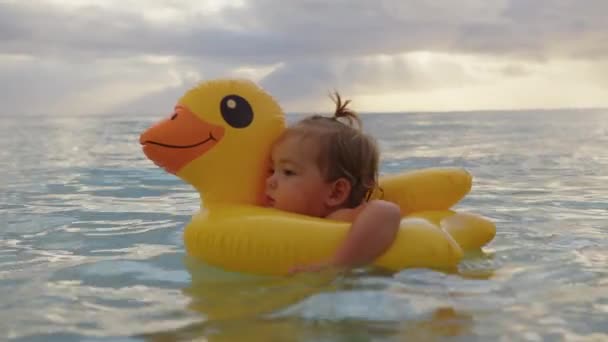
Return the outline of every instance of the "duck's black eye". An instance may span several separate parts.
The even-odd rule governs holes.
[[[226,95],[221,101],[220,106],[220,110],[224,120],[231,126],[235,128],[244,128],[250,125],[253,120],[253,111],[249,103],[243,97],[236,95]]]

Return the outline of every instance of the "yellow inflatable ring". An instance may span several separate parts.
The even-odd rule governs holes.
[[[295,265],[313,263],[328,259],[349,230],[349,223],[304,216],[261,207],[265,174],[271,145],[285,128],[284,113],[273,98],[253,83],[245,80],[214,80],[205,82],[190,90],[180,99],[170,116],[145,131],[139,138],[145,155],[156,164],[195,187],[201,196],[201,211],[195,215],[185,229],[184,238],[187,253],[212,265],[233,271],[269,275],[282,275]],[[453,268],[461,259],[465,250],[478,249],[493,239],[495,232],[494,223],[477,215],[453,212],[449,209],[470,191],[472,179],[466,171],[454,168],[430,168],[381,178],[380,183],[384,199],[395,202],[401,207],[404,217],[396,240],[388,251],[375,261],[376,265],[395,270],[410,267]]]

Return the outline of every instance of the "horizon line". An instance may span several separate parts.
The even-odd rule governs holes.
[[[392,115],[425,114],[447,114],[470,113],[490,113],[519,112],[531,111],[538,112],[567,111],[608,111],[608,107],[547,107],[541,108],[525,108],[503,109],[493,109],[437,110],[405,110],[377,111],[355,111],[359,115]],[[16,116],[55,116],[60,117],[83,116],[123,115],[136,114],[123,111],[107,111],[109,112],[83,113],[78,114],[74,113],[38,113],[28,112],[17,113]],[[285,115],[308,115],[330,113],[327,111],[284,111]],[[151,110],[146,112],[135,115],[146,115],[155,114]],[[0,113],[0,117],[7,117],[10,115],[5,115]],[[163,113],[162,109],[155,113],[161,114]],[[10,112],[15,113],[15,111]]]

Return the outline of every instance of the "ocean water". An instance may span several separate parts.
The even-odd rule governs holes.
[[[478,112],[431,114],[381,114],[364,116],[365,128],[378,138],[383,153],[382,172],[386,174],[425,167],[440,166],[464,167],[474,175],[473,190],[455,209],[480,213],[497,223],[497,237],[480,254],[467,256],[455,275],[424,269],[408,269],[392,275],[362,268],[333,280],[316,274],[285,278],[252,277],[225,272],[189,259],[183,252],[182,228],[198,208],[198,193],[179,180],[156,167],[142,155],[137,135],[160,117],[153,115],[73,116],[0,116],[0,340],[31,341],[378,341],[424,340],[487,341],[608,341],[608,110],[566,110],[562,111]]]

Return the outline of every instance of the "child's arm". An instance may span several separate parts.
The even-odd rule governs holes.
[[[395,203],[379,200],[374,200],[367,204],[356,217],[344,241],[334,255],[331,264],[338,267],[351,267],[364,265],[371,262],[384,253],[390,246],[394,240],[400,225],[401,216],[399,207]]]
[[[293,272],[302,271],[316,271],[328,267],[349,268],[364,265],[371,262],[384,253],[390,246],[394,240],[400,224],[401,216],[399,207],[394,203],[381,200],[374,200],[361,207],[345,212],[339,213],[338,217],[328,217],[335,219],[344,219],[354,215],[354,221],[344,241],[338,248],[332,259],[324,263],[295,268]]]

